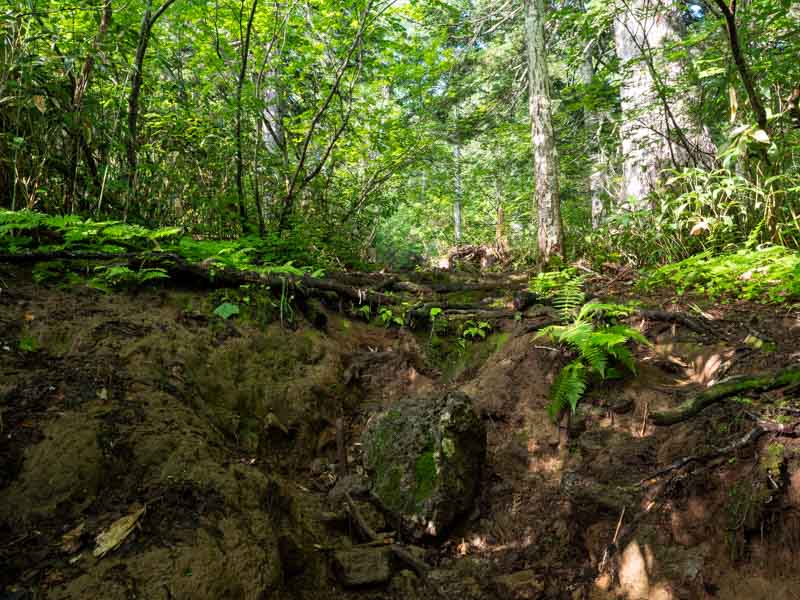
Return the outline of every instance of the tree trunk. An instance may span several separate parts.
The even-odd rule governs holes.
[[[656,188],[663,170],[670,167],[679,168],[692,164],[710,164],[715,151],[707,133],[691,114],[690,105],[691,94],[669,92],[678,82],[685,65],[683,61],[671,60],[665,56],[667,46],[680,40],[683,30],[680,11],[672,0],[629,0],[615,20],[614,31],[616,50],[622,69],[621,101],[623,117],[621,128],[624,180],[621,192],[622,200],[634,209],[653,209],[650,195]]]
[[[66,183],[64,209],[66,213],[74,212],[74,201],[77,185],[77,173],[79,166],[81,149],[86,149],[87,145],[81,130],[81,116],[83,101],[88,86],[96,55],[110,24],[112,16],[112,0],[106,0],[103,6],[98,32],[86,57],[78,79],[74,81],[70,120],[68,127],[69,135],[68,146],[68,157],[69,177]],[[92,156],[87,155],[87,161],[90,165],[91,174],[96,183],[97,175]]]
[[[592,228],[596,229],[600,226],[605,210],[605,191],[608,179],[607,172],[606,158],[601,141],[601,133],[604,116],[592,110],[586,110],[584,114],[584,124],[587,130],[588,148],[588,155],[591,168],[591,173],[589,179],[589,187],[591,203],[591,218]],[[592,84],[594,77],[593,56],[594,44],[586,48],[584,55],[584,60],[581,70],[581,78],[584,85],[588,88]]]
[[[454,214],[454,222],[455,242],[457,246],[461,243],[462,235],[462,198],[463,194],[462,185],[461,160],[461,146],[460,141],[456,141],[453,152],[454,154],[455,178],[454,184],[455,190],[455,198],[453,210]]]
[[[242,232],[246,233],[247,220],[244,193],[243,173],[244,169],[242,131],[242,97],[244,82],[246,75],[250,43],[254,19],[256,12],[258,0],[253,0],[251,11],[247,23],[245,37],[242,41],[241,52],[241,66],[237,83],[236,100],[236,122],[235,126],[236,134],[236,180],[239,209],[239,216]]]
[[[142,18],[133,70],[130,93],[128,99],[128,136],[126,142],[126,151],[128,167],[128,196],[125,203],[124,217],[126,221],[131,202],[136,200],[138,161],[138,124],[139,102],[143,80],[143,69],[144,61],[149,44],[152,28],[157,21],[176,0],[166,0],[154,15],[152,11],[152,0],[147,0],[145,11]]]
[[[259,78],[257,95],[262,98],[263,105],[258,125],[256,149],[260,150],[262,143],[265,150],[265,159],[269,182],[266,194],[267,204],[261,206],[262,215],[259,220],[259,226],[264,232],[264,220],[270,212],[274,215],[280,213],[279,201],[288,191],[289,157],[285,131],[284,120],[287,111],[278,74],[274,67],[264,74],[265,66]],[[255,167],[257,172],[263,167],[257,159]]]
[[[509,248],[508,240],[505,231],[505,216],[503,207],[501,203],[501,199],[498,194],[496,210],[495,239],[495,245],[498,252],[501,256],[507,256]]]
[[[538,247],[542,261],[547,263],[555,256],[563,257],[564,253],[558,182],[558,159],[552,122],[548,68],[545,47],[544,27],[545,13],[543,0],[527,0],[526,31],[529,84],[529,108],[535,176],[535,208],[538,212]]]

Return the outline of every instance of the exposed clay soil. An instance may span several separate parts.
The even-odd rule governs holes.
[[[676,325],[638,322],[655,346],[639,351],[639,377],[594,387],[565,430],[546,417],[547,392],[565,357],[514,321],[496,323],[493,335],[457,356],[428,352],[426,334],[378,328],[328,310],[327,326],[320,330],[298,317],[295,327],[283,327],[254,308],[230,322],[209,316],[220,297],[206,291],[172,289],[109,295],[74,285],[69,291],[34,284],[28,271],[0,266],[0,424],[0,598],[193,598],[361,598],[770,599],[800,599],[800,446],[794,438],[763,436],[758,443],[708,462],[693,464],[653,480],[648,478],[676,460],[725,446],[753,426],[743,412],[798,404],[800,390],[787,390],[716,404],[689,421],[670,427],[654,427],[646,415],[676,405],[708,384],[731,375],[764,372],[799,361],[800,315],[787,309],[743,304],[700,306],[713,321],[714,335],[699,335]],[[458,388],[472,397],[487,425],[489,450],[478,507],[443,539],[427,544],[423,558],[433,569],[425,582],[401,568],[388,585],[358,590],[343,589],[331,571],[331,550],[353,545],[353,529],[330,518],[329,492],[336,482],[336,419],[344,418],[350,470],[358,470],[358,433],[374,411],[407,397]],[[134,529],[120,547],[101,558],[94,557],[95,536],[120,518],[145,508]],[[638,298],[657,308],[691,310],[667,295]],[[594,290],[598,296],[631,297],[630,286]],[[361,498],[362,510],[378,528],[383,518]],[[750,335],[768,342],[759,349],[744,340]]]

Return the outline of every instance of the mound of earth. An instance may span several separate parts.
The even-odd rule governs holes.
[[[254,298],[249,310],[229,321],[212,315],[222,292],[173,289],[109,295],[73,286],[73,291],[35,285],[28,270],[1,268],[2,281],[14,283],[0,298],[0,597],[74,598],[475,599],[515,598],[590,599],[791,599],[800,585],[800,448],[798,438],[780,434],[792,430],[800,389],[791,386],[728,397],[671,426],[656,426],[651,415],[674,408],[722,379],[796,364],[800,315],[786,310],[742,305],[707,307],[714,333],[697,333],[683,323],[634,320],[655,344],[638,350],[638,377],[594,386],[571,420],[553,424],[546,413],[550,383],[569,357],[537,337],[530,320],[519,323],[491,306],[505,299],[486,297],[493,333],[485,339],[461,342],[425,324],[418,332],[373,326],[323,307],[326,317],[285,323],[266,317],[271,300]],[[371,497],[361,465],[366,448],[360,441],[371,420],[406,399],[423,413],[434,409],[431,399],[459,397],[471,397],[486,438],[486,453],[471,510],[457,510],[443,538],[417,540],[403,532]],[[465,318],[451,301],[448,319]],[[752,345],[753,330],[769,344]],[[753,427],[777,426],[753,437]]]

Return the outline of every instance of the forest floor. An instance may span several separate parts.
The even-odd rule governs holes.
[[[487,339],[436,347],[426,331],[379,327],[327,306],[310,322],[297,313],[291,327],[260,316],[258,299],[241,318],[224,320],[211,314],[225,293],[174,286],[110,295],[81,286],[39,286],[28,267],[0,265],[0,598],[209,599],[439,598],[678,599],[800,599],[800,440],[767,433],[755,443],[719,453],[754,427],[746,413],[772,414],[798,406],[799,387],[739,396],[719,402],[680,424],[658,427],[648,418],[653,412],[673,408],[713,383],[730,376],[770,372],[800,360],[800,312],[774,306],[675,299],[670,291],[635,292],[630,276],[609,276],[592,282],[596,297],[639,301],[646,307],[703,315],[710,329],[699,333],[679,324],[632,318],[654,344],[638,350],[639,376],[593,386],[565,431],[547,417],[548,389],[566,357],[535,336],[536,306],[521,320],[497,318]],[[344,424],[348,471],[359,471],[359,435],[371,414],[404,398],[456,389],[472,397],[488,429],[488,455],[476,510],[440,539],[418,550],[431,569],[423,579],[399,565],[382,586],[345,589],[331,572],[331,552],[357,543],[337,496],[337,420]],[[363,495],[357,502],[363,515],[378,532],[387,528],[382,516]],[[95,537],[112,527],[120,544],[98,557]],[[494,305],[511,295],[498,289]]]

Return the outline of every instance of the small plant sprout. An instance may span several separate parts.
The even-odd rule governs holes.
[[[490,322],[469,320],[464,325],[462,336],[466,339],[473,339],[478,338],[485,339],[491,328]]]

